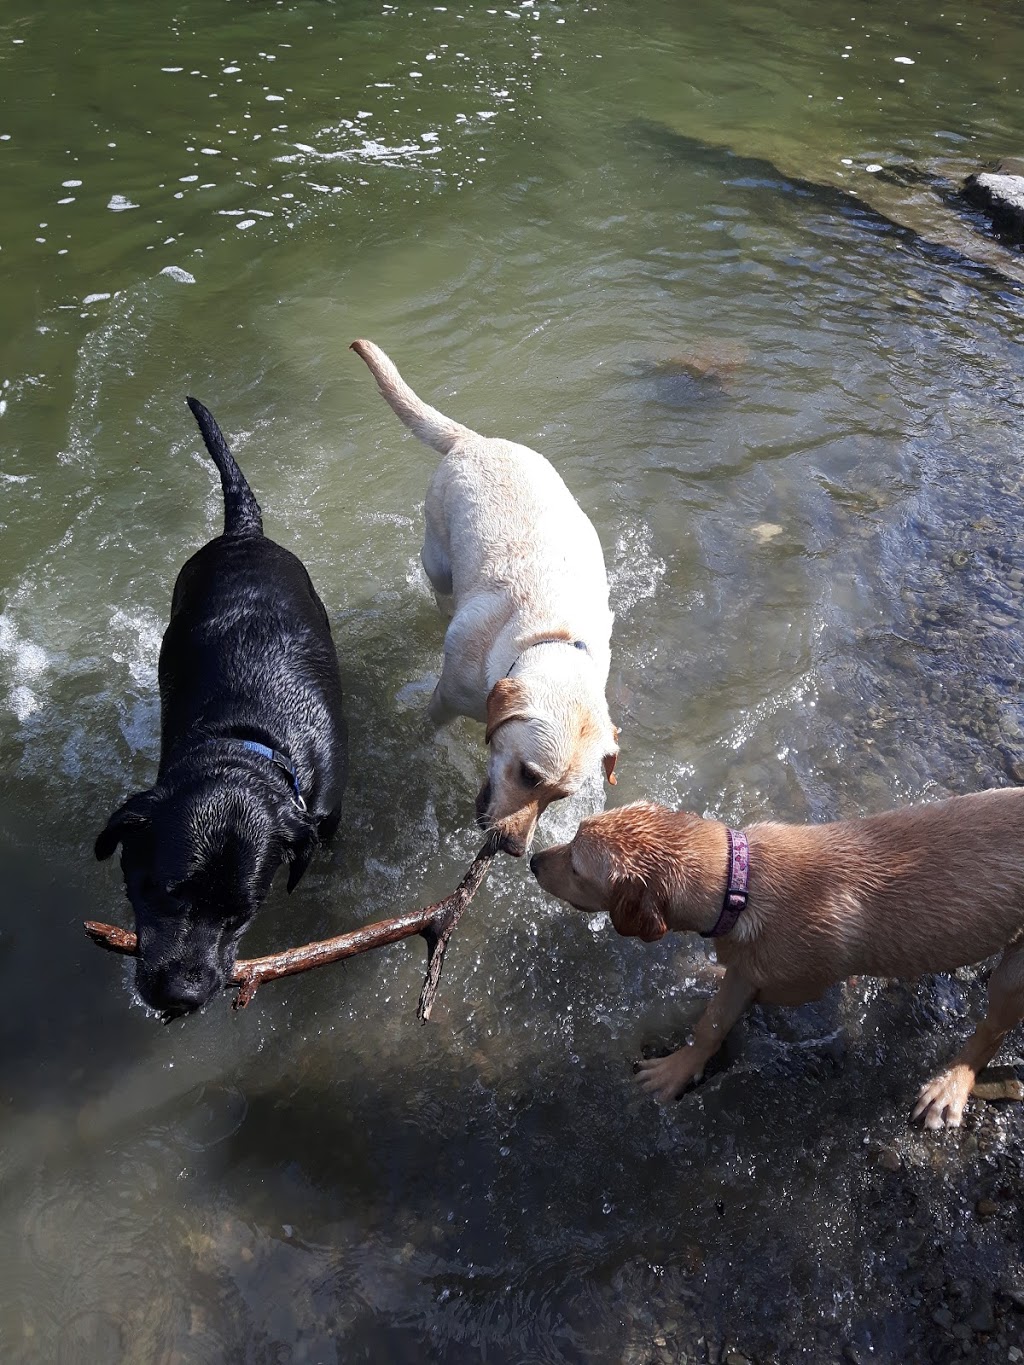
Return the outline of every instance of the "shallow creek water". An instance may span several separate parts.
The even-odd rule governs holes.
[[[244,1014],[215,1001],[202,1016],[165,1029],[131,999],[129,968],[88,945],[80,921],[126,917],[117,868],[92,861],[93,837],[125,793],[150,785],[158,752],[157,652],[176,568],[221,522],[216,482],[182,399],[195,392],[218,416],[264,508],[267,531],[303,556],[330,612],[348,693],[352,772],[341,838],[290,899],[278,884],[244,944],[249,954],[331,933],[444,894],[479,845],[470,817],[484,750],[468,721],[435,742],[420,725],[443,633],[418,562],[421,504],[435,455],[404,433],[346,343],[363,334],[386,347],[425,398],[473,427],[533,444],[553,460],[601,532],[616,614],[610,705],[623,733],[616,802],[651,797],[730,819],[823,819],[1010,781],[1023,772],[1020,295],[1006,279],[894,224],[848,193],[891,164],[963,165],[1019,151],[1023,40],[1018,7],[808,3],[463,5],[191,1],[172,7],[8,1],[0,15],[0,826],[5,909],[1,926],[0,1356],[6,1362],[657,1361],[1003,1359],[1023,1320],[1006,1288],[1020,1272],[1020,1114],[973,1104],[963,1132],[928,1137],[905,1126],[911,1098],[984,998],[974,972],[909,987],[863,981],[801,1011],[753,1010],[700,1090],[665,1111],[638,1096],[629,1071],[641,1048],[679,1042],[708,993],[699,944],[630,942],[542,897],[524,866],[504,859],[458,930],[431,1026],[414,1022],[423,953],[417,941],[264,989]],[[541,838],[569,835],[598,791],[549,813]]]

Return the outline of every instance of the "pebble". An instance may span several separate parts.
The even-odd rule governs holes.
[[[976,1208],[977,1213],[982,1217],[989,1217],[1000,1212],[1000,1206],[996,1201],[986,1198],[982,1198],[977,1201]]]

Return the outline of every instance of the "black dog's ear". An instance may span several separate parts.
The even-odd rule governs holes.
[[[105,828],[97,837],[94,847],[95,855],[98,860],[104,860],[110,857],[124,837],[126,831],[130,829],[139,829],[149,824],[154,795],[151,790],[134,795],[112,814]]]
[[[292,806],[285,821],[287,833],[283,843],[282,860],[289,865],[287,892],[292,892],[306,871],[319,846],[319,842],[316,822],[312,817]]]
[[[287,892],[292,892],[306,871],[318,847],[318,842],[315,833],[311,833],[296,849],[294,855],[289,861],[289,871],[287,885]]]

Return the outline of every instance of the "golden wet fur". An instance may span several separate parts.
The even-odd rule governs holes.
[[[660,1101],[672,1100],[699,1077],[737,1019],[752,1002],[794,1006],[819,997],[830,985],[854,975],[915,978],[924,973],[949,971],[1003,952],[990,978],[988,1014],[949,1066],[923,1088],[911,1116],[930,1128],[958,1125],[976,1076],[1024,1013],[1024,788],[1006,788],[914,806],[863,819],[813,825],[755,824],[746,829],[750,847],[749,901],[731,932],[711,941],[725,970],[718,990],[697,1025],[693,1042],[666,1057],[642,1062],[637,1078]],[[709,931],[719,918],[727,882],[727,837],[724,823],[642,802],[584,819],[572,841],[537,854],[530,864],[542,888],[586,912],[607,911],[618,932],[652,941],[670,931]]]
[[[611,613],[603,554],[596,531],[552,465],[535,450],[508,441],[480,436],[425,404],[404,381],[390,358],[371,341],[357,340],[351,347],[368,365],[385,400],[418,437],[444,456],[427,487],[422,561],[442,613],[451,619],[445,636],[443,669],[427,710],[430,720],[440,727],[460,713],[485,723],[489,773],[477,799],[478,822],[499,832],[504,851],[520,857],[530,845],[539,815],[551,801],[576,793],[600,764],[611,781],[618,748],[605,697],[610,660]]]

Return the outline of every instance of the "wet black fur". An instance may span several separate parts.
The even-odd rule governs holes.
[[[193,398],[187,400],[222,479],[225,508],[225,533],[204,545],[181,569],[174,588],[170,619],[160,651],[161,755],[155,787],[130,797],[112,816],[94,844],[98,859],[110,858],[119,843],[126,891],[134,910],[139,944],[135,983],[143,1000],[172,1016],[202,1007],[231,974],[239,940],[268,892],[278,865],[289,863],[288,891],[298,883],[316,850],[337,829],[346,771],[345,732],[338,664],[327,615],[304,566],[294,554],[264,536],[260,509],[209,411]],[[270,760],[232,741],[251,739],[286,754],[295,767],[306,811],[298,807],[289,775]]]

